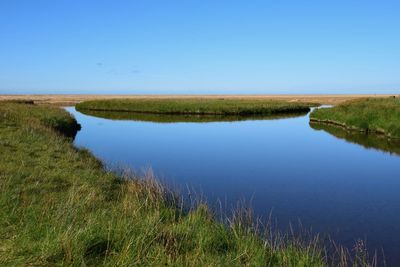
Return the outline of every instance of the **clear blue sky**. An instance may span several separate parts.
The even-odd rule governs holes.
[[[219,1],[215,0],[181,1],[163,0],[123,1],[1,0],[0,5],[0,93],[198,93],[398,93],[400,89],[400,1],[369,0],[267,1]]]

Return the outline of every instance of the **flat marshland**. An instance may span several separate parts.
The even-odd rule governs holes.
[[[273,94],[245,95],[125,95],[109,94],[105,95],[95,94],[37,94],[31,95],[27,94],[23,95],[19,94],[20,95],[0,95],[0,101],[7,100],[29,100],[34,101],[35,104],[63,106],[72,106],[84,101],[99,100],[124,99],[131,99],[135,100],[140,99],[171,99],[180,100],[187,99],[212,100],[224,98],[224,99],[239,100],[269,100],[295,102],[312,103],[331,105],[336,105],[351,100],[362,98],[374,98],[387,97],[391,95],[378,94],[299,94],[277,95]]]
[[[349,130],[361,131],[361,132],[382,134],[391,138],[400,138],[400,97],[388,97],[373,99],[371,98],[355,100],[343,103],[332,108],[326,108],[316,109],[310,116],[311,122],[327,123],[341,126]]]

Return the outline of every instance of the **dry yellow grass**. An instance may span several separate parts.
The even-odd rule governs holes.
[[[48,104],[61,106],[74,105],[80,102],[89,100],[110,99],[142,99],[146,98],[155,99],[186,99],[190,98],[195,99],[197,98],[202,99],[216,99],[220,98],[229,99],[249,99],[272,100],[284,100],[294,102],[307,102],[324,104],[335,105],[350,100],[367,97],[371,98],[376,97],[386,97],[390,95],[378,94],[380,95],[372,94],[340,94],[300,95],[302,94],[294,95],[100,95],[68,94],[70,95],[62,94],[33,95],[0,95],[0,101],[5,100],[32,100],[37,104]]]

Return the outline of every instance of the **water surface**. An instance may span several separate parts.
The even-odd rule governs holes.
[[[336,241],[349,246],[357,239],[365,239],[371,249],[384,250],[389,262],[400,261],[400,205],[400,177],[399,172],[400,158],[397,154],[400,150],[392,144],[384,144],[380,141],[363,136],[357,137],[320,126],[310,127],[308,115],[270,120],[266,118],[255,118],[255,120],[228,120],[220,122],[205,121],[173,123],[171,119],[154,119],[116,120],[100,118],[81,114],[73,108],[68,109],[83,127],[76,137],[75,144],[89,149],[109,166],[128,166],[137,170],[150,166],[158,177],[170,184],[183,188],[187,185],[205,197],[211,203],[221,200],[224,208],[228,209],[240,200],[250,201],[256,215],[266,218],[272,213],[280,228],[285,229],[289,224],[300,220],[305,228],[319,233],[331,235]]]

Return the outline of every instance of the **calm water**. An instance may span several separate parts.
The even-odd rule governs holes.
[[[329,129],[322,129],[318,126],[310,127],[308,115],[293,118],[198,123],[194,122],[164,123],[145,121],[119,120],[105,119],[81,114],[73,108],[68,109],[83,127],[76,137],[75,145],[89,149],[109,166],[128,166],[137,170],[151,167],[156,175],[168,183],[184,189],[187,185],[206,197],[211,204],[220,199],[226,208],[233,206],[240,200],[250,201],[256,215],[267,217],[271,213],[283,230],[292,222],[296,223],[300,220],[305,228],[321,233],[330,235],[342,244],[351,245],[358,238],[366,240],[371,249],[384,249],[386,256],[390,262],[400,261],[400,157],[396,153],[389,153],[391,144],[362,137],[358,138]]]

